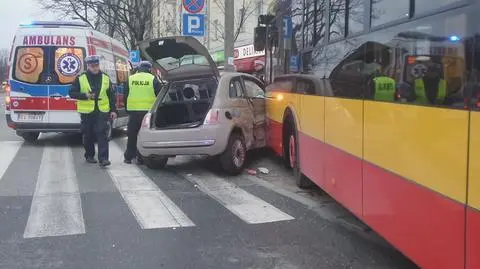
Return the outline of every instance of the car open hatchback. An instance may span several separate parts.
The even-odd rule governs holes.
[[[162,72],[162,76],[167,82],[158,96],[156,102],[149,113],[145,117],[138,138],[138,149],[146,164],[150,168],[162,168],[166,165],[168,158],[178,155],[199,155],[218,156],[223,169],[231,174],[237,174],[241,172],[244,166],[248,150],[265,146],[265,103],[264,86],[262,82],[253,76],[247,74],[234,72],[225,72],[221,74],[206,48],[194,37],[167,37],[145,41],[139,45],[143,56]]]

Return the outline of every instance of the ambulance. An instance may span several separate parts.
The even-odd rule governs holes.
[[[37,141],[41,133],[55,132],[60,133],[80,133],[80,118],[76,110],[76,100],[69,97],[69,91],[73,82],[78,75],[85,71],[84,58],[89,55],[99,55],[101,59],[100,64],[101,70],[110,77],[117,97],[116,102],[119,113],[118,118],[109,124],[109,137],[111,137],[112,129],[123,128],[127,125],[128,117],[125,111],[123,96],[124,85],[130,73],[131,67],[129,60],[129,53],[121,43],[93,29],[86,24],[77,22],[33,22],[20,25],[14,38],[9,57],[9,79],[6,88],[7,94],[5,100],[7,125],[26,141],[31,142]]]

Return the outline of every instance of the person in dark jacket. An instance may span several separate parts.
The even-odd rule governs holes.
[[[124,91],[124,97],[125,107],[129,117],[127,136],[128,136],[127,148],[124,154],[124,162],[130,164],[133,158],[137,157],[137,163],[141,165],[142,161],[141,157],[138,153],[137,146],[137,138],[142,122],[143,118],[153,105],[162,87],[160,82],[151,72],[152,64],[146,60],[140,63],[138,68],[138,72],[130,76]]]
[[[69,94],[71,98],[77,99],[77,110],[80,114],[81,120],[81,128],[83,136],[83,142],[85,150],[85,158],[88,163],[97,163],[95,156],[95,148],[94,143],[96,138],[98,145],[98,159],[100,166],[106,166],[110,165],[109,156],[108,133],[110,119],[114,120],[117,116],[116,105],[116,97],[112,87],[111,79],[104,73],[100,71],[100,57],[96,55],[86,57],[85,62],[87,65],[87,71],[79,75],[73,83]]]

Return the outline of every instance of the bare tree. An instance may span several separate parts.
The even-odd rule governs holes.
[[[44,9],[59,15],[59,20],[60,18],[73,19],[78,19],[85,22],[91,26],[92,28],[97,29],[98,24],[97,21],[96,10],[89,8],[88,1],[82,0],[36,0],[42,7]]]
[[[7,49],[0,49],[0,82],[6,81],[8,78],[8,63],[9,53]]]
[[[238,12],[235,17],[234,43],[238,39],[239,35],[243,32],[246,22],[251,15],[255,12],[255,3],[258,1],[252,0],[240,0],[241,4]],[[219,40],[223,41],[225,39],[224,26],[223,19],[221,23],[220,21],[215,25],[211,25],[214,31],[214,35],[218,37],[218,41]],[[225,8],[223,0],[213,0],[213,2],[219,9],[225,17]]]
[[[158,1],[148,0],[36,0],[41,4],[43,8],[53,11],[63,17],[70,17],[74,16],[79,19],[87,23],[95,29],[102,27],[108,28],[103,30],[107,34],[113,37],[119,36],[129,48],[135,48],[138,41],[143,41],[151,31],[152,27],[152,13],[156,6]]]

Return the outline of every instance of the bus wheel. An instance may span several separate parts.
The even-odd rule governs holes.
[[[298,187],[306,189],[314,186],[313,182],[301,172],[300,168],[299,149],[299,143],[296,130],[293,130],[289,136],[288,142],[289,162],[292,169],[295,180]]]
[[[38,132],[24,132],[19,135],[27,142],[31,142],[30,143],[37,141],[39,137],[40,133]]]
[[[289,142],[288,147],[289,151],[289,163],[291,168],[294,169],[295,169],[297,161],[297,155],[296,144],[296,140],[295,136],[292,132],[289,137]]]

